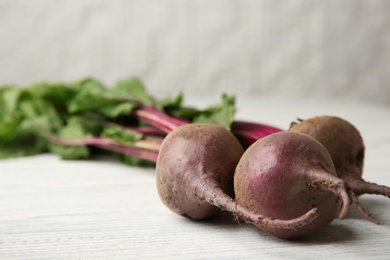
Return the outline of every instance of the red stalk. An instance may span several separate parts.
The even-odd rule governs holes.
[[[264,137],[273,133],[279,132],[284,130],[279,128],[265,124],[249,122],[241,121],[234,121],[231,127],[231,130],[243,146],[245,148],[249,147],[253,143],[259,139]],[[145,106],[133,112],[133,115],[140,120],[145,122],[153,126],[166,133],[170,132],[179,126],[184,124],[191,123],[189,120],[183,118],[173,117],[168,115],[154,107]]]
[[[134,144],[126,145],[108,138],[95,137],[89,138],[68,140],[57,137],[52,135],[48,137],[48,140],[52,142],[60,145],[71,146],[75,146],[90,145],[102,148],[108,150],[118,152],[124,154],[130,155],[138,158],[147,160],[151,162],[157,162],[159,146],[158,144],[145,148],[145,145],[141,145],[138,147],[136,141]]]
[[[168,133],[179,126],[184,124],[191,123],[191,122],[185,119],[177,118],[172,117],[164,113],[157,109],[158,108],[145,106],[141,108],[134,111],[133,114],[134,115],[140,120],[144,121],[166,133]]]

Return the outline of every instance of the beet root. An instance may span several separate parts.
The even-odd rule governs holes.
[[[206,123],[204,124],[188,124],[180,126],[168,134],[162,143],[156,165],[158,194],[165,205],[175,213],[194,219],[205,219],[213,216],[222,210],[230,211],[234,216],[247,222],[269,227],[278,227],[282,229],[293,229],[303,226],[312,221],[318,216],[317,208],[309,207],[306,212],[289,219],[281,220],[267,217],[263,215],[254,213],[237,203],[233,198],[233,177],[235,168],[244,151],[241,145],[231,132],[221,126],[214,124]]]
[[[239,159],[243,153],[243,149],[231,133],[222,127],[210,124],[188,124],[177,128],[168,134],[165,138],[161,146],[156,166],[157,176],[157,189],[162,200],[168,207],[178,214],[187,216],[194,219],[203,219],[214,215],[220,210],[203,197],[211,195],[214,188],[220,193],[226,194],[228,201],[233,195],[232,178],[234,169]],[[210,198],[214,201],[219,196],[215,195]]]
[[[344,180],[356,195],[369,194],[375,194],[390,197],[390,188],[386,186],[366,181],[362,178],[364,161],[365,149],[363,139],[357,128],[347,121],[341,118],[332,116],[320,116],[305,120],[301,120],[297,123],[293,123],[290,128],[289,131],[309,134],[323,144],[330,154],[334,163],[338,177]]]
[[[336,176],[336,171],[328,151],[316,140],[308,135],[289,132],[281,132],[272,134],[257,141],[247,149],[237,165],[234,177],[234,187],[237,201],[240,205],[244,205],[251,211],[279,219],[288,219],[295,218],[313,208],[318,208],[319,216],[310,223],[294,230],[280,229],[276,227],[271,228],[263,225],[256,225],[261,229],[281,238],[294,239],[309,235],[319,230],[331,222],[337,217],[345,217],[350,201],[344,182]]]

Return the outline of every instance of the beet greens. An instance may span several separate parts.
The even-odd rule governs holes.
[[[312,125],[310,120],[304,120],[281,135],[293,135],[293,131],[311,135],[321,143],[329,152],[339,178],[336,177],[328,159],[321,160],[327,165],[327,175],[314,174],[302,175],[295,181],[304,183],[299,191],[307,197],[303,206],[293,213],[265,211],[260,204],[263,199],[266,206],[271,200],[262,193],[275,183],[263,188],[258,192],[251,188],[252,194],[246,194],[248,187],[258,184],[248,183],[251,178],[259,179],[260,173],[253,171],[250,175],[246,169],[247,165],[240,164],[235,184],[239,195],[237,200],[233,200],[233,168],[239,160],[244,150],[254,150],[253,145],[265,137],[272,136],[264,141],[271,140],[283,129],[265,124],[235,120],[235,97],[224,94],[219,102],[204,109],[189,107],[183,104],[184,96],[180,94],[174,98],[157,99],[148,93],[141,81],[136,78],[131,78],[119,81],[113,87],[108,87],[95,79],[87,78],[73,82],[43,82],[23,87],[5,86],[0,88],[0,159],[32,155],[50,152],[58,155],[64,159],[75,159],[90,158],[101,154],[115,156],[125,163],[137,166],[156,166],[159,192],[164,203],[175,212],[196,219],[201,219],[211,216],[220,210],[228,210],[238,218],[254,224],[270,233],[283,238],[297,238],[311,233],[329,223],[337,216],[345,218],[350,201],[356,204],[362,215],[372,222],[381,223],[370,215],[360,204],[357,196],[365,193],[380,194],[390,197],[390,188],[365,181],[362,177],[364,147],[361,137],[352,125],[345,127],[355,146],[339,146],[345,139],[346,134],[329,123]],[[179,163],[171,158],[182,146],[174,144],[166,145],[179,130],[206,124],[216,126],[231,135],[229,143],[241,148],[234,149],[236,153],[229,153],[229,145],[219,143],[214,136],[204,139],[205,134],[200,137],[200,144],[194,146],[196,151],[202,150],[211,139],[216,145],[215,149],[198,156],[201,162],[195,163],[185,153],[181,159],[185,161]],[[194,177],[195,181],[206,183],[204,176],[211,174],[218,179],[210,182],[211,186],[203,185],[201,190],[197,190],[200,186],[185,181],[187,177],[173,171],[175,164],[183,168],[189,167],[188,160],[194,167],[190,172],[200,173],[202,178]],[[222,163],[212,166],[216,151],[222,151],[219,160],[234,157],[229,164],[222,167]],[[183,179],[177,181],[181,186],[175,187],[165,182],[173,176]],[[177,193],[186,194],[187,186],[181,184],[189,184],[190,197],[180,196],[176,198]],[[279,196],[289,188],[279,185]],[[321,140],[324,135],[336,137]],[[282,168],[290,168],[288,160]],[[224,184],[215,191],[216,184]],[[290,144],[299,139],[294,138],[290,139]],[[270,190],[266,194],[274,194],[275,190]],[[294,232],[284,231],[293,228]],[[317,130],[318,137],[312,132]],[[300,138],[304,144],[306,138]],[[205,164],[211,170],[206,171]],[[318,203],[324,199],[325,204]]]
[[[130,164],[139,166],[154,165],[157,159],[159,146],[162,140],[170,131],[183,124],[207,122],[219,124],[235,133],[245,148],[249,143],[260,137],[281,129],[262,124],[234,121],[235,101],[233,96],[223,95],[220,102],[205,109],[197,109],[183,105],[183,95],[168,99],[156,99],[148,93],[140,80],[133,78],[122,80],[110,88],[95,79],[87,78],[70,83],[56,82],[43,82],[24,87],[5,86],[0,89],[0,158],[8,158],[38,154],[48,152],[57,154],[64,159],[74,159],[89,158],[101,153],[113,155]]]

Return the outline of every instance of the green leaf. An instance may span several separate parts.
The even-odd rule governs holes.
[[[22,156],[26,156],[41,153],[47,151],[47,142],[46,137],[48,133],[55,129],[59,129],[62,125],[62,121],[59,117],[54,107],[48,101],[41,99],[32,97],[22,90],[9,90],[2,92],[2,99],[6,110],[8,110],[0,119],[0,157],[4,158]]]
[[[23,116],[24,120],[28,120],[40,117],[46,118],[48,124],[47,131],[58,129],[63,125],[62,119],[61,119],[53,105],[46,101],[42,99],[30,99],[28,100],[24,100],[20,102],[19,107],[20,112]]]
[[[117,158],[122,162],[129,166],[148,167],[154,167],[155,165],[155,163],[142,159],[132,156],[124,154],[114,152],[113,155]]]
[[[115,91],[106,89],[102,84],[96,81],[90,79],[77,83],[78,90],[75,96],[68,104],[68,108],[69,112],[74,113],[91,112],[98,113],[106,117],[111,118],[115,118],[122,115],[128,115],[134,108],[139,105],[128,100],[129,96],[122,89],[118,89]]]
[[[64,109],[66,104],[72,97],[76,91],[65,84],[60,82],[40,82],[31,86],[24,90],[25,94],[27,94],[33,99],[41,99],[45,100],[53,105],[59,109]]]
[[[18,105],[19,98],[22,92],[23,91],[19,88],[15,87],[8,86],[10,87],[2,87],[0,90],[0,120],[6,116],[14,112],[16,109]]]
[[[93,137],[97,127],[94,123],[76,116],[75,117],[71,117],[68,121],[66,126],[61,129],[57,134],[59,138],[72,140],[73,139],[81,139],[91,137]],[[77,159],[88,158],[91,156],[89,148],[85,145],[75,146],[64,146],[52,143],[49,146],[50,151],[55,153],[59,155],[64,159]]]
[[[98,112],[105,116],[109,118],[116,118],[123,115],[123,116],[128,115],[139,105],[130,102],[126,102],[120,103],[121,102],[117,102],[113,104],[107,104],[97,109]]]
[[[0,122],[0,140],[3,139],[4,139],[13,134],[17,131],[18,126],[19,126],[23,119],[23,117],[21,113],[16,111],[6,116],[4,116]]]
[[[19,127],[18,131],[30,134],[30,135],[34,135],[39,136],[42,138],[46,139],[48,134],[51,132],[51,127],[52,129],[50,118],[44,115],[43,115],[23,120],[19,126]]]
[[[230,96],[223,94],[221,103],[209,108],[209,109],[203,111],[197,116],[193,120],[194,123],[215,123],[223,126],[230,130],[231,126],[233,122],[236,109],[235,108],[235,96]]]
[[[182,104],[184,99],[184,97],[183,93],[179,93],[176,97],[173,98],[169,97],[163,99],[156,102],[156,106],[161,109],[171,114],[174,114],[182,108]]]
[[[189,120],[192,121],[203,113],[209,113],[209,110],[200,110],[195,108],[189,107],[179,107],[174,110],[170,109],[165,111],[167,111],[170,115],[172,115],[184,118]]]
[[[92,149],[88,146],[83,145],[77,146],[70,146],[60,145],[48,142],[47,135],[54,134],[63,139],[79,139],[103,136],[126,144],[130,144],[144,137],[139,134],[124,128],[125,125],[140,125],[145,124],[128,115],[134,110],[139,107],[141,103],[154,106],[171,115],[183,117],[195,122],[213,122],[224,126],[229,129],[233,120],[235,110],[234,97],[223,95],[222,102],[203,110],[183,106],[183,93],[171,98],[166,98],[162,100],[156,100],[147,92],[145,87],[139,79],[134,77],[118,81],[112,88],[107,88],[98,80],[91,78],[86,78],[67,84],[59,82],[39,82],[23,88],[11,86],[0,87],[0,158],[30,155],[48,151],[56,153],[65,159],[72,159],[87,158],[100,149]],[[141,159],[113,152],[126,164],[141,166],[149,166],[154,164]],[[120,126],[113,127],[115,123]]]
[[[142,82],[137,78],[132,77],[134,78],[125,79],[117,82],[115,86],[111,89],[109,93],[115,96],[124,98],[125,99],[132,99],[141,101],[144,103],[148,105],[153,105],[155,102],[152,97],[148,94]]]
[[[68,111],[71,113],[78,113],[88,111],[94,111],[103,106],[115,103],[113,100],[104,96],[105,90],[104,86],[98,82],[93,80],[86,80],[79,82],[74,86],[77,86],[77,91],[73,99],[68,102]]]
[[[139,133],[123,127],[115,126],[108,126],[103,129],[103,130],[101,134],[102,137],[106,137],[120,142],[126,145],[127,144],[131,144],[142,139],[143,135]]]
[[[72,82],[68,87],[74,91],[78,92],[78,91],[82,90],[85,86],[93,86],[97,88],[104,88],[104,85],[98,80],[94,78],[82,78],[84,79],[77,80]]]
[[[12,158],[40,154],[47,151],[47,141],[39,136],[33,135],[24,135],[19,132],[11,137],[0,141],[0,159],[7,158]]]
[[[47,151],[47,142],[45,133],[50,126],[47,117],[43,116],[31,118],[23,121],[19,112],[12,115],[7,118],[13,120],[12,124],[7,124],[4,120],[0,125],[0,158],[8,158],[38,154]]]

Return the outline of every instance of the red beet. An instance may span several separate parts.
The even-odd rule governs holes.
[[[297,123],[293,123],[290,128],[289,131],[309,134],[323,144],[330,154],[334,163],[338,177],[344,180],[356,195],[369,194],[376,194],[390,197],[390,188],[386,186],[366,181],[362,178],[364,160],[365,148],[362,137],[357,128],[347,121],[341,118],[332,116],[320,116],[304,120],[302,120]]]
[[[233,177],[235,168],[244,151],[240,144],[231,132],[220,125],[209,124],[186,124],[175,129],[167,135],[162,144],[156,164],[157,178],[157,187],[160,198],[167,207],[176,213],[194,219],[203,219],[213,216],[222,210],[230,211],[236,217],[253,224],[271,228],[278,228],[287,232],[294,232],[294,230],[311,222],[318,214],[315,206],[307,208],[299,214],[281,220],[267,217],[261,214],[255,213],[233,200]]]
[[[234,177],[234,186],[237,203],[246,206],[248,210],[274,218],[281,219],[291,219],[299,216],[313,208],[318,208],[319,216],[310,223],[306,225],[293,230],[281,229],[277,227],[268,227],[260,224],[256,226],[280,238],[294,239],[309,235],[330,223],[338,216],[344,217],[348,209],[350,202],[343,180],[339,179],[328,151],[316,140],[308,135],[290,132],[281,132],[272,134],[257,141],[247,149],[237,165]]]

